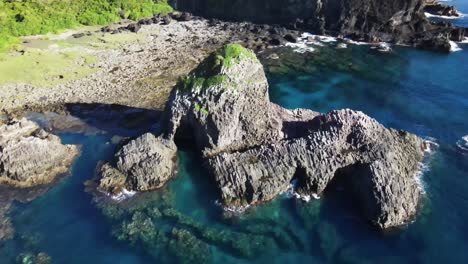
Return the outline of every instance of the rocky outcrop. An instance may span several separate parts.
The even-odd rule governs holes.
[[[430,14],[438,16],[455,17],[460,17],[462,16],[460,12],[453,6],[442,4],[434,0],[426,0],[426,3],[424,8],[424,12],[426,12]]]
[[[429,45],[421,43],[435,38],[437,42],[441,34],[446,42],[453,41],[461,41],[465,38],[451,32],[457,28],[451,26],[438,24],[429,22],[424,15],[426,0],[350,0],[346,1],[330,0],[302,0],[294,1],[272,0],[246,0],[230,1],[220,0],[215,2],[206,0],[177,0],[175,5],[178,9],[192,12],[207,17],[213,17],[222,19],[242,21],[247,20],[257,23],[280,24],[290,28],[303,30],[318,34],[325,34],[344,37],[369,42],[389,42],[408,45],[423,48],[429,48],[441,51],[448,52],[444,45]]]
[[[62,144],[60,138],[43,130],[35,123],[26,119],[22,119],[17,121],[12,121],[6,124],[0,125],[0,183],[3,183],[19,187],[28,187],[50,183],[55,180],[58,175],[67,172],[73,160],[78,155],[78,147],[73,145],[66,145]]]
[[[175,171],[177,149],[173,141],[166,140],[162,138],[157,138],[153,135],[148,133],[140,137],[131,141],[116,153],[113,163],[106,163],[101,168],[101,177],[99,185],[99,189],[110,194],[118,194],[125,190],[140,191],[147,191],[156,189],[162,187],[166,181],[172,177]]]
[[[173,91],[165,109],[160,136],[146,135],[125,146],[116,155],[115,164],[101,166],[101,186],[105,181],[106,190],[113,190],[113,181],[137,191],[137,185],[127,184],[143,177],[132,171],[138,171],[154,177],[164,177],[146,186],[160,187],[174,172],[175,141],[189,140],[201,153],[205,161],[205,166],[212,176],[220,191],[220,201],[227,208],[236,209],[271,200],[292,186],[297,194],[305,198],[322,194],[332,180],[349,181],[347,185],[362,205],[365,216],[377,226],[384,229],[402,225],[410,221],[416,213],[421,194],[416,178],[425,147],[423,140],[410,133],[386,128],[363,113],[350,110],[339,110],[324,114],[305,109],[287,110],[269,101],[268,85],[262,66],[253,53],[237,45],[228,45],[208,58],[191,75],[180,81]],[[138,160],[150,158],[149,166]],[[136,164],[137,170],[130,170]]]
[[[222,200],[226,205],[244,206],[255,203],[267,201],[284,191],[294,182],[295,192],[304,197],[320,195],[334,178],[347,181],[362,205],[367,216],[379,226],[385,228],[402,224],[415,215],[420,195],[415,177],[423,154],[422,148],[424,143],[414,135],[404,132],[386,129],[373,119],[360,112],[349,110],[338,110],[315,118],[307,122],[304,136],[257,147],[242,152],[224,153],[209,160],[209,165],[222,191]]]

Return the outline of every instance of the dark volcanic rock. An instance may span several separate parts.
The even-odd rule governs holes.
[[[286,40],[282,37],[279,35],[271,35],[270,37],[269,44],[272,45],[277,46],[282,45],[286,43]]]
[[[172,18],[168,15],[164,15],[161,19],[163,25],[168,25],[172,22]]]
[[[141,29],[141,25],[136,23],[131,23],[133,24],[130,24],[125,28],[131,32],[136,33]]]
[[[331,0],[300,0],[294,1],[272,0],[241,0],[235,1],[219,0],[214,4],[208,0],[177,0],[177,9],[208,17],[213,17],[221,19],[241,21],[247,20],[256,23],[280,24],[296,30],[298,29],[318,34],[326,34],[345,37],[368,42],[388,42],[416,46],[422,41],[426,42],[428,36],[436,38],[435,42],[440,42],[439,33],[445,34],[444,41],[448,43],[450,39],[453,40],[452,29],[432,23],[426,19],[424,12],[430,11],[434,8],[441,8],[439,4],[432,4],[425,0],[349,0],[345,1]],[[438,14],[455,15],[457,11],[445,6],[442,10],[434,10]],[[275,26],[271,34],[285,35],[285,33],[275,32]],[[437,50],[440,45],[427,45]]]
[[[186,12],[174,12],[170,13],[170,15],[174,20],[179,21],[188,21],[192,20],[192,15],[190,13]]]
[[[295,184],[294,191],[304,198],[321,194],[333,179],[350,181],[347,185],[361,202],[366,218],[382,229],[399,226],[409,222],[416,213],[421,194],[416,176],[423,158],[425,143],[415,135],[386,128],[363,113],[350,110],[340,110],[322,114],[304,109],[288,110],[270,102],[268,94],[268,85],[262,66],[253,53],[237,45],[228,45],[208,58],[191,75],[180,81],[173,91],[167,104],[162,122],[161,136],[157,137],[146,135],[146,139],[138,139],[126,146],[116,154],[115,165],[102,167],[101,186],[104,191],[113,192],[115,186],[124,186],[137,191],[139,184],[129,184],[129,179],[143,179],[143,190],[161,186],[173,174],[175,163],[173,157],[176,151],[174,140],[190,140],[202,154],[207,168],[219,188],[221,203],[230,208],[244,208],[253,204],[269,201]],[[148,173],[152,177],[164,177],[155,181],[147,181]],[[150,159],[149,166],[140,160]]]
[[[289,42],[296,43],[297,41],[297,36],[296,36],[292,34],[286,34],[284,37],[285,40]]]
[[[459,11],[453,6],[443,4],[436,2],[438,1],[430,0],[426,0],[426,4],[424,8],[424,11],[430,14],[440,16],[456,17],[460,17],[461,15]]]
[[[60,174],[67,172],[73,160],[78,155],[78,148],[73,145],[63,145],[58,137],[43,130],[34,122],[24,119],[17,121],[13,121],[0,126],[0,183],[3,183],[19,187],[28,187],[50,183]]]

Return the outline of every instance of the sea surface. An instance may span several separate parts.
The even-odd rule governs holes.
[[[389,127],[407,130],[438,144],[425,162],[427,169],[420,178],[426,194],[417,220],[400,231],[383,234],[361,219],[357,203],[338,186],[333,186],[319,199],[306,203],[293,199],[285,193],[270,203],[252,208],[240,216],[225,215],[216,203],[217,195],[208,176],[200,166],[201,162],[189,146],[182,146],[179,155],[180,172],[167,186],[156,192],[135,195],[132,199],[116,203],[109,203],[98,194],[92,192],[91,180],[100,161],[110,159],[123,139],[157,129],[158,113],[150,113],[136,109],[113,109],[98,107],[82,110],[82,106],[76,106],[74,126],[55,128],[65,143],[82,145],[82,151],[70,174],[48,192],[32,202],[24,204],[14,203],[10,216],[17,233],[14,239],[0,243],[0,263],[30,263],[30,254],[44,253],[50,256],[53,263],[110,263],[114,264],[161,263],[410,263],[468,263],[468,150],[464,139],[468,134],[468,44],[458,44],[462,50],[447,55],[395,46],[392,52],[380,52],[365,45],[349,45],[344,49],[336,49],[336,43],[331,42],[313,46],[314,52],[298,53],[287,47],[273,51],[281,57],[277,60],[265,59],[264,63],[270,85],[270,100],[287,108],[308,108],[322,112],[338,109],[349,108],[362,111]],[[457,5],[462,12],[468,14],[468,0],[453,0],[452,4]],[[45,126],[49,125],[41,114],[31,114],[30,118],[39,121]],[[468,17],[451,21],[468,27]]]

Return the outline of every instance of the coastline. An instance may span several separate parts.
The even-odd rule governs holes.
[[[75,80],[70,80],[54,85],[36,85],[28,83],[17,83],[0,85],[0,111],[6,114],[27,111],[36,111],[61,110],[66,103],[111,104],[125,105],[131,107],[161,109],[169,95],[169,92],[176,83],[179,77],[187,74],[210,52],[218,48],[231,37],[229,33],[209,26],[207,20],[195,20],[186,22],[175,22],[168,25],[146,25],[137,33],[120,33],[115,36],[130,39],[110,48],[91,48],[91,53],[97,60],[90,66],[95,72]],[[104,36],[109,34],[93,32],[91,37],[103,42]],[[54,43],[45,48],[45,52],[53,52]],[[76,48],[82,51],[86,48],[78,44]],[[74,39],[69,34],[65,39]],[[12,51],[20,56],[20,52]]]

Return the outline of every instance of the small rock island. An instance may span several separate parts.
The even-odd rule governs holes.
[[[160,188],[177,173],[176,142],[189,141],[201,153],[206,169],[218,188],[222,205],[228,210],[242,210],[251,205],[267,202],[293,186],[294,192],[305,200],[321,195],[334,179],[344,180],[358,202],[362,205],[365,218],[381,229],[399,227],[411,221],[416,215],[422,193],[417,179],[426,144],[422,139],[410,133],[386,128],[364,113],[347,109],[334,111],[324,114],[305,109],[285,109],[271,102],[269,98],[268,83],[262,66],[253,52],[237,44],[229,44],[212,54],[187,76],[181,79],[172,92],[163,114],[160,130],[155,134],[149,133],[131,141],[115,154],[115,158],[99,168],[99,190],[114,195],[127,191],[148,191]]]
[[[62,144],[59,137],[47,132],[39,127],[35,122],[23,118],[19,120],[14,120],[0,126],[0,183],[1,183],[23,188],[52,183],[58,176],[67,172],[74,159],[78,154],[78,146]]]

